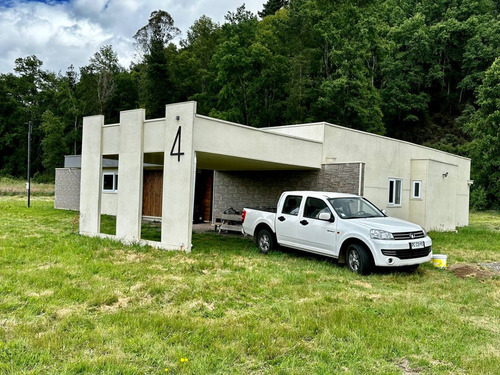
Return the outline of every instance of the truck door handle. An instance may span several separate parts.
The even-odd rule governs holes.
[[[278,220],[282,222],[285,221],[285,217],[281,216],[277,218],[279,219]]]
[[[304,220],[300,221],[300,224],[304,225],[304,226],[308,225],[308,221]]]

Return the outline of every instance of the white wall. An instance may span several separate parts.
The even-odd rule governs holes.
[[[108,215],[116,216],[117,214],[118,192],[106,192],[102,191],[102,185],[101,187],[101,214]],[[118,172],[118,168],[103,168],[103,173],[119,173]],[[119,174],[118,174],[119,178],[119,184],[120,182],[120,178]]]
[[[365,162],[364,195],[381,209],[385,209],[389,215],[416,222],[428,229],[450,230],[458,226],[468,225],[470,164],[469,159],[407,142],[334,125],[324,123],[319,124],[287,126],[271,129],[272,132],[306,137],[310,134],[311,139],[316,139],[324,132],[323,162],[334,160],[338,162]],[[400,207],[388,205],[388,178],[397,178],[403,181],[402,203]],[[423,196],[421,201],[411,199],[412,180],[422,180]],[[442,174],[448,172],[448,177],[443,179]],[[421,160],[420,165],[416,160]]]

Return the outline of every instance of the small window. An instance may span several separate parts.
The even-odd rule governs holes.
[[[416,180],[412,182],[412,198],[414,199],[418,199],[422,198],[422,193],[421,189],[422,181],[421,181]]]
[[[116,192],[118,187],[118,174],[116,173],[104,173],[103,176],[103,191],[108,192]]]
[[[291,195],[286,197],[283,207],[282,212],[283,214],[298,215],[299,210],[302,198],[301,196],[297,196]]]
[[[400,179],[389,179],[389,192],[388,203],[389,205],[400,206],[401,204],[402,188],[402,180]]]
[[[304,210],[304,217],[316,219],[318,218],[320,213],[324,212],[331,213],[326,204],[323,200],[316,198],[308,197],[306,201],[305,207]]]

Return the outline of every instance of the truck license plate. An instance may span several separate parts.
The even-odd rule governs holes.
[[[424,248],[424,241],[418,241],[416,242],[411,242],[410,245],[410,249],[420,249]]]

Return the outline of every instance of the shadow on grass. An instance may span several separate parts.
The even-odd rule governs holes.
[[[344,263],[339,263],[338,259],[330,257],[323,255],[311,253],[291,248],[283,247],[279,247],[279,249],[273,251],[276,252],[281,252],[290,256],[304,259],[308,259],[312,261],[316,261],[329,263],[334,266],[347,269],[347,265]],[[410,269],[402,267],[380,267],[374,266],[371,271],[371,274],[384,275],[391,274],[395,274],[410,275],[416,272],[416,269]]]

